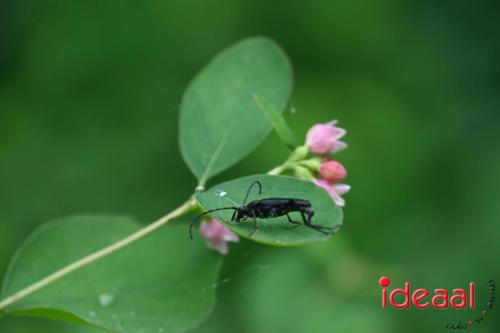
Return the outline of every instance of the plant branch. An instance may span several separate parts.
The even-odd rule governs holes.
[[[183,204],[171,212],[161,218],[130,235],[112,244],[82,258],[66,266],[38,281],[11,295],[0,301],[0,311],[15,302],[30,295],[40,289],[62,278],[70,273],[90,264],[110,254],[123,248],[144,237],[174,219],[186,213],[195,207],[196,203],[194,196]],[[274,168],[267,173],[270,175],[276,175],[280,174],[290,167],[293,163],[297,161],[297,155],[294,151],[284,163]],[[203,183],[196,190],[202,190]]]
[[[270,170],[267,174],[270,175],[278,175],[285,171],[288,166],[284,164],[282,164]]]
[[[281,164],[270,170],[267,174],[272,175],[278,175],[290,168],[291,169],[298,162],[303,160],[307,155],[308,150],[306,146],[300,146],[295,149],[289,156],[286,161]]]
[[[189,200],[171,212],[161,218],[130,235],[112,244],[82,258],[68,265],[25,288],[0,301],[0,310],[50,284],[67,275],[72,272],[81,268],[127,246],[149,234],[174,219],[190,211],[196,204],[193,196]]]
[[[275,167],[266,173],[269,175],[278,175],[282,173],[287,169],[290,167],[291,163],[295,160],[294,158],[294,154],[292,153],[287,159],[285,162]]]

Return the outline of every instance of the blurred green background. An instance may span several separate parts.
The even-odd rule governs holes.
[[[260,34],[273,38],[287,51],[295,70],[295,87],[290,106],[299,111],[286,115],[296,134],[301,138],[312,123],[339,119],[341,127],[348,129],[348,148],[337,156],[347,166],[352,191],[347,196],[344,226],[339,235],[325,243],[294,249],[277,249],[246,242],[232,245],[217,286],[218,303],[210,319],[196,332],[442,332],[447,321],[468,319],[480,310],[411,311],[381,310],[378,277],[388,274],[396,287],[406,281],[427,289],[465,287],[469,281],[476,281],[478,307],[486,302],[485,280],[499,276],[500,230],[500,64],[500,2],[496,1],[260,1],[19,1],[0,1],[0,278],[4,273],[9,259],[26,236],[45,221],[79,212],[129,214],[147,223],[180,204],[192,191],[196,183],[183,163],[177,147],[177,113],[182,92],[195,73],[221,49],[242,38]],[[266,171],[286,158],[287,150],[273,133],[255,153],[211,182]],[[0,333],[98,332],[91,329],[31,318],[5,317],[0,319]],[[498,332],[500,323],[497,310],[473,329],[483,332]]]

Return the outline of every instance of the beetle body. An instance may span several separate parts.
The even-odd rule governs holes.
[[[245,206],[239,207],[235,221],[241,221],[241,218],[249,217],[264,218],[270,218],[284,216],[292,212],[300,212],[306,214],[310,219],[314,214],[311,203],[307,200],[290,198],[266,198],[264,199],[252,201]]]
[[[189,232],[192,240],[192,228],[196,220],[202,216],[208,214],[218,211],[227,210],[234,210],[230,221],[238,222],[242,222],[249,218],[253,220],[254,228],[249,236],[252,236],[257,230],[257,219],[267,219],[286,216],[289,222],[293,224],[302,224],[310,228],[327,235],[332,234],[335,230],[334,228],[312,224],[311,220],[314,214],[313,208],[311,204],[308,200],[292,198],[271,197],[252,201],[245,205],[250,191],[254,185],[258,185],[260,195],[262,187],[259,181],[255,181],[250,186],[247,191],[246,195],[241,206],[225,207],[205,211],[194,218],[191,222]],[[301,221],[294,221],[289,214],[293,212],[299,212],[301,217]]]

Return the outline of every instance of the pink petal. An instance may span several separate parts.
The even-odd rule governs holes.
[[[346,143],[342,141],[334,140],[331,144],[329,152],[335,153],[348,147]]]
[[[333,127],[327,124],[317,124],[312,126],[308,132],[306,138],[306,144],[312,152],[319,153],[321,154],[326,153],[330,150],[331,146],[332,139],[335,135],[335,131]]]
[[[212,219],[208,221],[203,221],[200,225],[200,232],[203,237],[206,241],[207,246],[211,249],[215,250],[222,254],[228,254],[228,248],[227,241],[238,242],[240,238],[216,219]]]
[[[344,194],[350,191],[351,187],[350,185],[344,184],[337,184],[333,186],[336,193],[338,193],[340,195]]]
[[[328,152],[334,152],[338,151],[347,147],[345,143],[338,140],[341,138],[347,133],[345,129],[340,128],[336,126],[337,120],[331,121],[333,122],[322,124],[316,124],[311,127],[308,132],[306,136],[306,144],[311,152],[320,154],[324,154]]]
[[[227,242],[239,242],[239,237],[233,232],[227,228],[225,228],[223,235],[223,240]]]
[[[206,243],[209,248],[214,250],[224,255],[227,255],[228,253],[228,246],[226,242],[224,241],[220,241],[222,242],[208,242]]]
[[[332,185],[327,181],[324,179],[316,179],[315,178],[314,183],[319,186],[326,190],[332,199],[336,204],[337,205],[341,207],[345,206],[345,201],[341,196],[341,194],[345,193],[350,190],[350,186],[345,184]]]
[[[218,242],[216,241],[222,240],[222,236],[224,231],[224,227],[221,223],[214,219],[213,219],[209,221],[203,221],[200,225],[200,231],[203,237],[208,240],[211,241]]]
[[[330,194],[330,192],[333,192],[333,187],[327,180],[323,179],[314,179],[313,182],[317,185],[321,187],[325,190]]]
[[[333,200],[336,204],[336,205],[340,207],[344,207],[345,205],[345,201],[339,194],[334,191],[330,192],[330,195]]]
[[[347,133],[348,132],[344,129],[336,126],[336,125],[338,121],[336,120],[334,120],[328,123],[328,124],[332,126],[334,130],[333,133],[335,139],[339,139],[346,135]]]

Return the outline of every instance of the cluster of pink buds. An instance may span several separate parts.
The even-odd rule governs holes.
[[[346,133],[346,130],[336,126],[337,120],[323,124],[317,124],[311,127],[308,132],[306,138],[306,145],[311,152],[323,155],[323,160],[319,167],[319,172],[320,178],[313,179],[313,182],[327,191],[335,203],[339,206],[345,206],[345,201],[341,196],[350,190],[350,185],[338,183],[346,178],[347,172],[344,166],[339,162],[325,155],[329,153],[335,153],[347,147],[346,143],[340,140]]]

